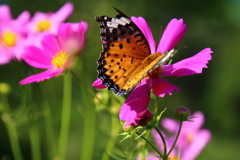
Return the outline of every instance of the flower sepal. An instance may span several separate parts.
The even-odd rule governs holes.
[[[154,128],[157,127],[159,122],[161,118],[163,113],[167,110],[167,108],[163,108],[165,109],[159,113],[160,114],[156,116],[155,124]]]
[[[139,126],[137,126],[133,124],[127,125],[125,122],[124,125],[121,121],[123,127],[122,127],[124,131],[125,132],[118,134],[121,135],[126,136],[119,142],[121,142],[129,138],[132,138],[133,136],[133,135],[137,134],[138,131],[144,128],[145,127]],[[144,134],[144,132],[140,135],[140,136]],[[138,136],[136,139],[139,138]]]

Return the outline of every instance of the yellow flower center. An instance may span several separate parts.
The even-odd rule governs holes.
[[[7,31],[3,33],[1,37],[2,42],[7,46],[12,47],[16,44],[17,38],[16,34],[10,31]]]
[[[51,22],[48,20],[41,20],[43,21],[39,21],[37,25],[37,30],[40,32],[47,30],[51,27]]]
[[[173,156],[174,157],[170,157],[170,160],[181,160],[177,157]]]
[[[51,63],[58,68],[64,68],[66,64],[68,57],[67,53],[63,51],[58,52],[53,58],[52,56],[52,60]]]

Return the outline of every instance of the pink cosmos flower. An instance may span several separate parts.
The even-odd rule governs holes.
[[[0,5],[0,65],[2,65],[8,63],[13,59],[16,59],[20,61],[22,58],[23,51],[26,44],[25,42],[27,37],[27,32],[26,27],[25,27],[28,22],[30,17],[30,13],[26,11],[23,12],[15,19],[12,18],[10,7],[7,5]]]
[[[36,12],[34,15],[29,24],[29,29],[31,33],[38,33],[45,32],[50,33],[57,34],[57,32],[59,24],[66,20],[72,13],[74,9],[74,7],[72,3],[68,2],[66,4],[62,6],[59,10],[54,13],[48,12],[50,13]]]
[[[39,11],[35,13],[28,25],[28,29],[31,34],[28,39],[28,44],[40,47],[41,45],[41,41],[44,35],[50,33],[56,35],[58,31],[58,26],[63,22],[73,13],[74,7],[72,3],[68,2],[62,6],[59,10],[53,13],[53,12],[44,13]]]
[[[69,67],[73,62],[73,60],[76,55],[83,47],[85,40],[85,35],[88,28],[88,24],[82,20],[78,26],[77,30],[74,29],[70,23],[64,23],[59,26],[58,31],[57,37],[52,34],[48,34],[43,37],[42,41],[42,45],[40,48],[35,46],[30,46],[26,48],[25,53],[23,59],[30,65],[36,68],[47,69],[46,71],[30,76],[20,81],[20,84],[23,85],[34,82],[39,82],[61,74],[65,68]],[[74,44],[74,46],[71,45]]]
[[[179,77],[181,76],[185,76],[202,73],[202,68],[207,68],[207,64],[210,59],[211,61],[211,53],[213,53],[210,48],[206,48],[201,51],[195,55],[191,57],[170,65],[163,65],[161,71],[158,76],[150,77],[144,78],[138,86],[134,89],[121,108],[119,116],[121,121],[122,119],[127,124],[133,124],[137,125],[134,119],[136,115],[143,111],[147,109],[150,98],[150,90],[152,89],[153,93],[159,97],[163,97],[167,94],[171,95],[174,90],[179,91],[178,87],[169,83],[165,80],[159,77],[160,76],[175,76]],[[151,31],[147,23],[144,18],[140,17],[131,17],[132,21],[139,27],[145,36],[149,44],[151,50],[151,54],[158,53],[158,52],[162,53],[166,53],[172,49],[177,45],[184,35],[186,31],[186,24],[184,24],[182,19],[176,20],[178,19],[172,19],[167,26],[156,50],[155,43]],[[99,80],[94,83],[99,85]]]
[[[201,129],[204,123],[204,116],[202,112],[198,111],[199,112],[196,112],[192,115],[193,119],[192,118],[193,122],[188,121],[184,121],[182,127],[182,129],[175,147],[171,153],[169,158],[173,159],[177,159],[178,155],[180,159],[181,160],[193,160],[199,155],[202,150],[210,140],[211,138],[211,134],[209,130],[205,129]],[[179,128],[179,122],[175,120],[168,118],[163,118],[161,122],[162,126],[169,132],[173,134],[173,136],[171,137],[164,136],[167,144],[167,152],[169,151],[173,143]],[[156,143],[160,150],[163,151],[163,145],[162,141],[160,137],[156,131],[153,131],[152,133]],[[153,156],[149,156],[149,159],[147,156],[147,160],[158,160],[159,158]]]

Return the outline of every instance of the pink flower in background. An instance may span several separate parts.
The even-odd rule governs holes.
[[[73,4],[69,2],[66,3],[66,4],[62,6],[59,10],[54,13],[48,12],[50,13],[36,12],[34,15],[31,20],[29,24],[29,29],[31,33],[41,33],[45,32],[50,33],[57,34],[57,32],[59,24],[66,20],[73,12],[74,8]]]
[[[54,12],[42,13],[44,12],[35,12],[35,13],[30,22],[28,25],[28,29],[30,33],[31,33],[29,37],[28,42],[29,45],[33,45],[39,47],[41,47],[41,41],[44,35],[51,33],[52,34],[56,35],[58,31],[58,26],[63,22],[73,13],[74,7],[72,3],[68,2],[62,6],[58,11]]]
[[[204,116],[202,112],[199,111],[194,113],[191,117],[195,117],[191,119],[193,122],[188,121],[184,121],[182,127],[182,129],[175,147],[171,153],[169,158],[173,159],[177,158],[179,154],[179,160],[193,160],[199,155],[202,150],[209,142],[211,138],[211,133],[209,130],[205,129],[201,129],[204,123]],[[162,126],[169,132],[174,135],[171,137],[167,137],[165,133],[164,135],[167,145],[167,152],[169,151],[173,143],[179,128],[179,122],[175,120],[168,118],[163,118],[161,122]],[[152,133],[156,143],[160,150],[163,152],[163,145],[162,141],[160,137],[156,131],[153,131]],[[156,156],[154,160],[158,159]],[[148,156],[152,158],[154,157],[152,156]],[[148,157],[147,160],[151,160]]]
[[[42,41],[42,45],[40,48],[35,46],[30,46],[26,48],[25,53],[23,59],[30,65],[36,68],[47,69],[46,71],[30,76],[20,81],[20,84],[23,85],[34,82],[39,82],[61,74],[65,68],[69,67],[73,62],[73,58],[80,52],[84,44],[85,40],[85,35],[89,25],[85,22],[81,21],[76,29],[75,24],[73,28],[70,23],[64,23],[59,26],[58,31],[57,37],[52,34],[48,34],[43,37]],[[73,47],[71,43],[74,43]]]
[[[211,53],[213,53],[210,48],[206,48],[201,51],[195,55],[191,57],[170,65],[163,65],[159,75],[155,75],[151,77],[144,78],[138,86],[134,89],[121,108],[119,116],[121,121],[122,119],[127,124],[135,123],[133,124],[137,125],[134,119],[136,115],[143,111],[147,109],[150,98],[150,92],[152,88],[154,94],[160,97],[164,97],[166,93],[167,94],[171,95],[174,90],[179,91],[178,87],[169,83],[165,80],[158,76],[185,76],[202,73],[202,68],[207,68],[207,64],[210,59],[211,61]],[[137,18],[132,16],[132,21],[139,27],[145,36],[149,44],[152,54],[160,52],[161,53],[165,53],[169,51],[175,47],[179,42],[182,38],[186,31],[186,24],[184,24],[182,19],[178,20],[176,19],[172,19],[167,26],[161,38],[157,49],[156,49],[154,40],[150,29],[146,21],[141,17]]]
[[[26,44],[27,32],[25,25],[26,26],[28,22],[30,17],[30,13],[26,11],[23,12],[15,19],[12,18],[11,11],[8,5],[0,5],[0,65],[2,65],[8,63],[13,59],[17,59],[19,62],[22,58],[23,51],[24,49]]]

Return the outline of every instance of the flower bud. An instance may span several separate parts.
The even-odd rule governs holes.
[[[135,129],[137,127],[133,124],[127,125],[129,124],[124,123],[122,127],[122,130],[123,128],[124,132],[128,132],[129,133]]]
[[[151,121],[153,119],[153,115],[150,111],[146,110],[145,110],[141,112],[134,118],[136,119],[134,119],[137,124],[141,126],[147,126],[149,121]]]
[[[181,108],[177,108],[176,111],[176,115],[175,115],[178,120],[181,121],[188,121],[189,120],[189,116],[191,113],[191,111],[186,107],[179,107]]]

